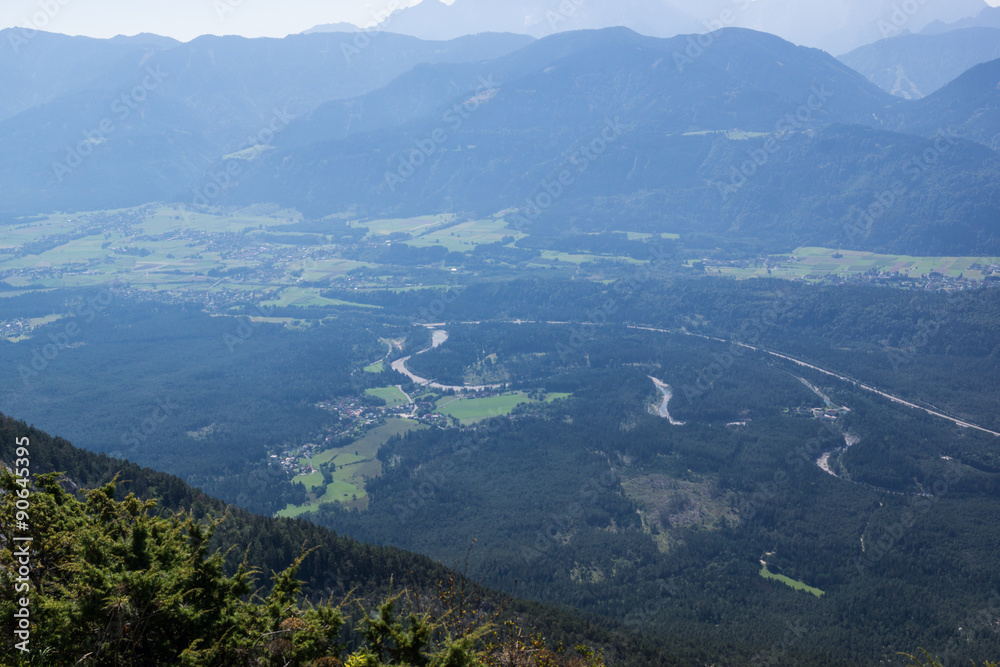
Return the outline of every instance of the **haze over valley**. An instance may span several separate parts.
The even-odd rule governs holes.
[[[892,2],[764,0],[464,0],[405,3],[218,2],[137,5],[98,1],[87,13],[72,3],[16,3],[0,12],[0,543],[3,664],[172,665],[861,665],[991,665],[1000,654],[1000,135],[1000,9],[978,0]]]

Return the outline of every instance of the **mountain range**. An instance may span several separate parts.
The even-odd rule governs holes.
[[[840,57],[841,61],[861,73],[884,90],[905,99],[918,99],[933,93],[976,65],[1000,58],[1000,28],[979,27],[962,29],[936,34],[907,34],[866,45]]]
[[[16,608],[30,609],[33,645],[49,664],[214,664],[616,667],[771,664],[816,667],[901,664],[921,646],[929,664],[979,664],[1000,657],[1000,531],[1000,337],[1000,40],[982,0],[914,1],[695,0],[426,0],[369,29],[334,23],[281,39],[204,36],[185,43],[151,34],[100,40],[16,29],[0,32],[0,567],[13,573],[11,540],[32,541],[29,602],[0,593],[1,654],[15,657]]]
[[[60,95],[49,83],[31,91],[30,77],[10,78],[27,95],[46,101],[0,122],[0,176],[8,215],[118,207],[153,201],[178,201],[193,205],[228,205],[270,200],[317,218],[349,210],[366,217],[456,212],[474,216],[506,215],[516,227],[537,234],[623,230],[733,236],[780,251],[806,244],[901,252],[995,253],[998,249],[1000,174],[997,169],[996,63],[979,66],[925,99],[907,102],[891,95],[825,52],[789,43],[770,34],[735,28],[662,40],[617,28],[561,33],[538,40],[513,34],[483,34],[441,43],[386,33],[318,33],[279,40],[205,37],[186,44],[158,44],[151,38],[79,44],[88,58],[115,62],[85,85],[77,78]],[[77,42],[44,35],[29,46],[51,49],[55,63],[69,58]]]
[[[742,27],[773,33],[793,42],[841,53],[870,42],[906,31],[916,31],[933,22],[944,25],[963,20],[972,20],[979,12],[990,9],[983,0],[953,0],[902,7],[892,0],[854,0],[836,3],[802,2],[798,0],[759,2],[744,0],[458,0],[447,4],[438,0],[424,0],[415,6],[397,10],[379,25],[379,29],[408,34],[427,39],[445,39],[497,29],[543,37],[562,31],[624,26],[648,36],[669,37],[690,32],[708,32],[727,27]]]
[[[957,135],[1000,151],[1000,128],[997,123],[1000,111],[1000,88],[997,83],[1000,79],[1000,60],[994,60],[976,66],[934,94],[911,105],[904,105],[903,119],[898,129],[927,136],[949,129]]]
[[[384,85],[420,62],[476,62],[506,54],[532,40],[518,35],[486,35],[462,38],[443,44],[388,33],[359,48],[352,33],[294,36],[281,40],[206,36],[185,44],[150,38],[99,41],[38,32],[0,73],[0,89],[11,92],[6,119],[0,121],[0,143],[10,154],[0,165],[0,178],[6,194],[4,208],[17,204],[36,210],[103,208],[136,201],[166,198],[200,177],[206,168],[223,155],[265,141],[273,132],[280,132],[294,116],[308,112],[323,102],[363,94]],[[50,76],[65,64],[66,74]],[[2,40],[17,31],[3,31]]]
[[[938,34],[960,29],[976,27],[985,27],[1000,28],[1000,7],[991,7],[982,8],[977,14],[948,22],[940,20],[936,20],[927,25],[921,32],[925,34]]]

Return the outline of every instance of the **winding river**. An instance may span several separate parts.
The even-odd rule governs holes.
[[[686,422],[677,421],[670,415],[668,407],[673,395],[671,387],[667,384],[654,377],[649,376],[652,381],[663,395],[663,399],[657,410],[659,416],[668,420],[672,426],[683,426]]]
[[[457,386],[441,384],[414,374],[406,367],[406,363],[413,357],[437,348],[444,344],[449,338],[448,332],[442,329],[432,329],[432,342],[431,346],[412,355],[392,362],[391,368],[396,371],[406,376],[417,385],[446,391],[450,390],[458,392],[463,391],[483,391],[489,389],[497,389],[502,388],[503,384],[491,385],[465,385]]]
[[[911,402],[842,375],[765,348],[677,329],[674,330],[634,325],[625,325],[626,329],[676,335],[685,335],[734,345],[773,356],[816,371],[849,383],[865,391],[879,395],[897,404],[921,411],[936,417],[947,420],[961,427],[976,430],[1000,437],[1000,433],[975,424]],[[498,388],[502,385],[476,387],[466,386],[456,387],[437,384],[414,375],[405,368],[405,363],[411,356],[392,363],[392,368],[408,376],[416,383],[435,388],[461,390],[477,390]],[[534,324],[567,325],[573,323],[559,321],[501,320],[496,323],[515,324]],[[445,337],[438,343],[420,353],[430,350],[447,340],[447,331],[435,331]],[[482,324],[482,321],[464,323],[467,324]]]

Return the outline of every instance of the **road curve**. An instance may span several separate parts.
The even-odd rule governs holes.
[[[723,343],[731,344],[786,360],[798,365],[847,382],[859,388],[883,397],[893,402],[951,422],[961,427],[977,430],[1000,438],[1000,433],[967,421],[953,417],[939,411],[924,407],[834,372],[768,349],[725,339],[681,330],[674,330],[633,325],[625,325],[626,329],[676,335],[686,335]],[[478,390],[499,388],[501,385],[478,387],[451,387],[437,384],[416,376],[405,369],[405,363],[410,357],[392,363],[392,368],[406,375],[418,384],[442,389],[465,390]],[[527,324],[570,325],[575,323],[558,321],[502,320],[496,320],[500,324]],[[602,326],[595,323],[576,323],[588,326]],[[458,324],[481,324],[486,322],[461,322]],[[438,346],[434,346],[418,353],[423,353]],[[432,326],[446,326],[445,322],[441,324]]]
[[[910,402],[876,388],[851,379],[847,377],[780,353],[763,348],[737,342],[681,331],[674,331],[635,326],[629,326],[626,328],[655,332],[688,335],[716,341],[730,343],[748,349],[765,353],[775,357],[790,361],[798,365],[844,381],[869,392],[874,393],[898,404],[906,406],[949,421],[963,428],[969,428],[1000,437],[1000,433],[980,426]]]

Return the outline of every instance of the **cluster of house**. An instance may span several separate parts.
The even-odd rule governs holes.
[[[0,322],[0,338],[11,339],[16,339],[22,336],[29,334],[33,328],[29,320],[24,318]]]
[[[829,407],[823,408],[816,407],[812,408],[802,407],[794,409],[792,412],[797,415],[828,421],[835,421],[848,411],[846,408]]]

